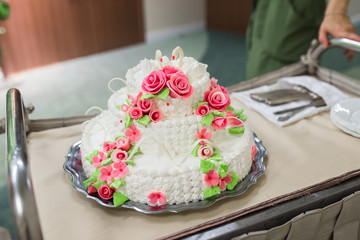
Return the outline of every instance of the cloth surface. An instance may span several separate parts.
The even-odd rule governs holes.
[[[7,229],[0,227],[0,239],[3,240],[11,240],[11,237],[9,231]]]
[[[232,106],[237,109],[243,108],[248,117],[248,121],[252,129],[262,141],[268,152],[268,156],[265,160],[266,172],[245,193],[239,196],[222,200],[207,208],[182,212],[177,214],[171,213],[155,215],[146,215],[130,209],[110,209],[102,206],[78,192],[72,187],[70,177],[63,169],[63,165],[70,146],[81,139],[81,129],[79,125],[65,128],[55,129],[30,134],[28,138],[28,154],[32,179],[44,238],[53,240],[62,239],[118,239],[122,238],[139,239],[151,239],[163,237],[203,223],[255,205],[276,197],[348,172],[360,168],[360,161],[358,161],[358,150],[360,139],[348,135],[339,130],[331,123],[329,113],[324,112],[310,118],[304,119],[285,128],[278,127],[267,120],[257,112],[245,106],[240,102],[232,98]]]
[[[357,239],[360,234],[360,229],[359,225],[360,219],[360,192],[356,192],[340,201],[325,207],[325,208],[309,211],[294,218],[288,222],[280,226],[271,229],[267,231],[260,231],[254,232],[237,237],[232,240],[269,240],[273,239],[282,240],[296,239],[299,240],[303,239],[306,240],[317,239],[326,240]]]
[[[349,98],[348,96],[337,88],[327,83],[320,81],[313,77],[309,76],[297,76],[295,77],[287,77],[279,79],[277,83],[270,85],[266,85],[246,91],[233,93],[232,95],[240,100],[250,107],[258,111],[266,118],[279,126],[284,126],[290,124],[299,120],[316,114],[322,111],[329,110],[331,106],[341,100]],[[275,115],[274,112],[310,104],[310,100],[303,100],[275,106],[271,106],[261,102],[254,100],[250,97],[250,93],[256,93],[265,92],[278,89],[292,88],[292,85],[300,85],[305,87],[322,97],[326,101],[326,106],[322,107],[308,107],[297,113],[292,117],[285,121],[279,121],[277,117],[285,115]]]
[[[253,3],[253,9],[247,32],[247,56],[246,79],[251,79],[255,77],[275,70],[300,60],[300,56],[305,54],[312,40],[318,38],[318,32],[323,16],[326,4],[324,0],[314,1],[310,0],[258,0]]]

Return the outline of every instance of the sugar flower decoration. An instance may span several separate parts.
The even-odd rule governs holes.
[[[164,194],[160,192],[153,192],[148,195],[148,198],[151,204],[156,204],[158,202],[161,204],[165,204],[166,200],[166,198]]]
[[[121,137],[120,137],[116,140],[115,145],[117,146],[115,147],[124,151],[128,151],[129,150],[131,146],[129,142],[129,138]]]
[[[226,128],[226,127],[228,124],[228,119],[225,117],[215,116],[213,122],[212,120],[211,126],[215,128],[216,130],[220,130]]]
[[[227,184],[231,183],[232,179],[231,181],[231,175],[229,174],[225,177],[220,179],[219,184],[219,185],[222,191],[223,190],[226,188],[226,184]]]
[[[209,105],[199,105],[196,111],[195,112],[196,115],[199,115],[203,117],[204,116],[208,114],[210,110],[208,106]]]
[[[218,173],[213,170],[215,169],[212,169],[205,175],[204,179],[205,183],[208,187],[217,186],[219,182],[219,175]]]
[[[117,162],[113,164],[114,170],[113,169],[112,174],[114,177],[123,178],[126,174],[128,170],[128,168],[125,162],[123,161],[121,162]]]
[[[131,107],[129,111],[130,117],[133,119],[138,119],[142,117],[143,115],[143,113],[140,108],[136,107]]]
[[[87,191],[89,194],[94,193],[98,192],[97,191],[97,189],[92,185],[96,182],[91,182],[89,186],[88,187]]]
[[[101,174],[99,176],[99,180],[102,181],[107,181],[108,184],[112,182],[113,174],[112,176],[112,171],[113,169],[111,165],[108,165],[108,166],[101,168],[100,171]]]
[[[128,137],[130,142],[132,142],[139,141],[141,138],[141,132],[137,129],[135,125],[131,125],[125,132],[125,135]]]
[[[252,147],[252,151],[251,156],[252,160],[255,160],[255,156],[257,152],[256,145],[253,145]]]
[[[102,185],[101,187],[100,185],[98,192],[101,198],[105,199],[106,200],[111,199],[113,197],[114,189],[111,188],[107,185]]]
[[[196,138],[200,139],[204,139],[209,140],[211,139],[212,135],[211,133],[207,131],[207,128],[204,128],[202,129],[196,133]]]
[[[111,143],[107,142],[104,142],[103,145],[103,152],[107,153],[108,152],[111,150],[116,148],[116,144],[115,142]]]
[[[106,159],[106,154],[103,152],[99,152],[97,156],[93,156],[91,160],[93,162],[92,166],[96,168],[100,167],[101,166],[101,162]]]
[[[162,116],[160,111],[156,110],[157,111],[151,111],[149,115],[150,118],[152,122],[159,122],[161,120]]]
[[[200,159],[204,159],[208,158],[212,156],[214,152],[213,147],[210,145],[201,145],[198,149],[198,155]]]
[[[114,150],[111,154],[111,156],[110,156],[113,162],[117,162],[126,160],[128,157],[128,155],[126,151],[119,149]]]

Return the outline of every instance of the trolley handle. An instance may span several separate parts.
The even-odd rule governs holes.
[[[351,50],[360,53],[360,42],[353,40],[352,40],[345,38],[335,38],[330,40],[330,47],[341,47],[345,49]]]

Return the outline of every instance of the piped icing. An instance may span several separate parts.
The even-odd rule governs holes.
[[[118,79],[124,82],[126,86],[114,92],[108,101],[108,109],[84,124],[81,150],[83,167],[88,179],[83,182],[89,194],[96,194],[106,200],[112,199],[114,206],[118,206],[129,200],[154,205],[174,204],[196,202],[234,188],[238,182],[248,174],[257,150],[253,148],[252,134],[246,121],[247,117],[242,110],[237,110],[232,107],[228,91],[224,87],[220,86],[215,78],[211,78],[206,70],[207,66],[190,57],[185,57],[181,48],[177,47],[173,52],[170,60],[157,49],[154,60],[143,59],[137,66],[128,70],[126,80]]]

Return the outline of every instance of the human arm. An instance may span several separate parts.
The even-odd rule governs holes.
[[[347,15],[347,8],[350,0],[330,0],[326,9],[323,20],[320,27],[319,32],[319,41],[326,49],[329,45],[328,34],[336,38],[347,38],[353,40],[360,41],[360,36],[356,34],[356,31],[350,19]],[[353,52],[347,51],[348,55],[348,59],[351,60],[354,54]]]

